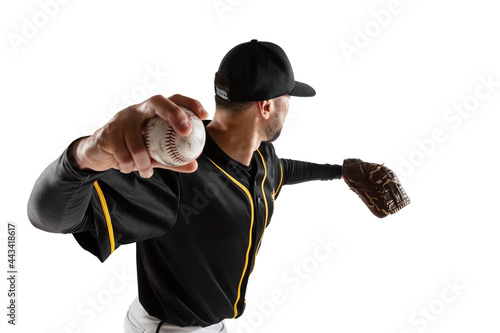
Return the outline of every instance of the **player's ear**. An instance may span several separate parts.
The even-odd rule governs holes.
[[[266,119],[266,120],[270,118],[271,108],[271,101],[269,100],[265,100],[263,101],[259,101],[258,103],[259,115]]]

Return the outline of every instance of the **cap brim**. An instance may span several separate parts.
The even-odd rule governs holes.
[[[295,81],[295,86],[293,90],[288,94],[292,96],[303,97],[311,97],[316,95],[316,91],[310,86],[307,84],[301,82]]]

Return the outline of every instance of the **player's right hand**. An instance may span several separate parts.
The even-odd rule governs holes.
[[[167,98],[160,95],[154,96],[139,104],[130,106],[119,112],[105,125],[89,137],[83,138],[75,142],[72,147],[73,157],[72,165],[77,169],[82,170],[104,171],[114,168],[124,173],[129,173],[137,170],[142,177],[147,178],[153,176],[153,168],[160,168],[169,169],[180,172],[194,172],[197,168],[197,161],[178,167],[168,167],[153,160],[148,153],[142,134],[143,128],[147,120],[157,115],[170,122],[175,131],[181,135],[188,135],[191,131],[191,125],[186,115],[178,106],[184,106],[196,113],[199,118],[206,119],[209,114],[197,100],[177,94]]]

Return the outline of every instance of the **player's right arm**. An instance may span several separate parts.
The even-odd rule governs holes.
[[[99,129],[91,136],[77,141],[72,147],[74,159],[73,163],[75,168],[82,171],[104,171],[112,168],[117,169],[124,173],[129,173],[137,170],[141,176],[145,178],[151,177],[153,173],[153,168],[164,168],[182,172],[194,172],[197,167],[196,160],[182,167],[168,167],[151,159],[143,139],[142,130],[147,120],[157,115],[171,123],[175,131],[181,135],[188,135],[191,130],[191,125],[185,113],[180,109],[179,105],[187,107],[195,112],[199,118],[206,119],[208,114],[198,101],[181,95],[173,95],[169,99],[158,94],[139,104],[131,106],[117,113],[106,125]]]
[[[28,217],[34,226],[45,231],[63,233],[72,233],[81,231],[86,224],[86,212],[89,207],[94,182],[106,171],[113,168],[123,173],[128,173],[137,170],[143,178],[151,177],[153,168],[158,167],[167,168],[152,161],[146,149],[142,135],[142,126],[146,120],[157,115],[169,121],[179,134],[188,134],[191,129],[185,114],[177,105],[185,106],[196,112],[199,117],[204,119],[208,116],[206,112],[198,101],[179,95],[175,95],[167,99],[162,96],[155,96],[142,103],[131,106],[121,111],[107,124],[97,131],[91,136],[79,139],[72,143],[62,155],[45,169],[36,182],[32,191],[28,204]],[[185,166],[170,169],[181,172],[193,172],[197,166],[195,161]],[[187,121],[188,126],[182,125]]]
[[[28,202],[28,217],[32,224],[39,229],[50,232],[61,233],[77,232],[85,223],[86,212],[90,202],[93,183],[100,177],[101,173],[97,172],[82,172],[74,169],[70,161],[72,158],[72,143],[59,158],[52,163],[44,170],[35,183]]]

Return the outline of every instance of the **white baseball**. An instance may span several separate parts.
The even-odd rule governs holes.
[[[205,140],[205,130],[202,120],[196,116],[193,112],[183,106],[179,107],[186,113],[192,126],[192,132],[187,136],[182,136],[177,134],[169,122],[157,116],[152,118],[147,121],[144,131],[144,135],[146,146],[151,157],[160,163],[170,166],[180,166],[188,164],[198,158],[204,148]]]

